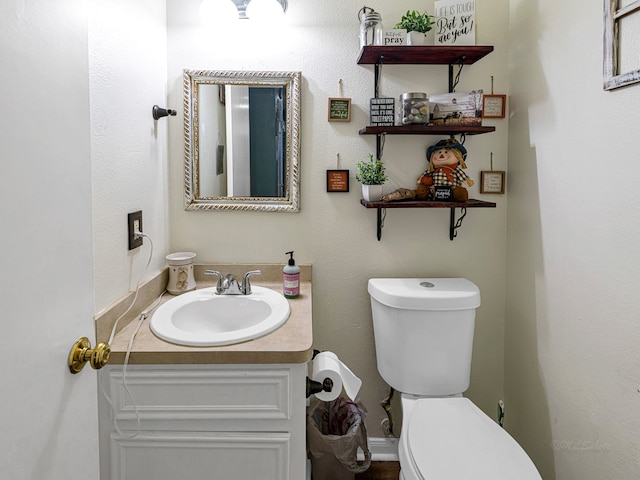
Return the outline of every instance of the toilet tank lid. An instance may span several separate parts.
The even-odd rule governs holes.
[[[433,310],[437,311],[474,309],[480,307],[480,290],[473,282],[463,278],[373,278],[368,281],[368,291],[370,295],[382,304],[395,308],[421,310]]]

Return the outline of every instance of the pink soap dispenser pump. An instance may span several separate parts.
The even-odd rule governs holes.
[[[294,251],[286,252],[286,254],[290,256],[288,263],[283,270],[283,293],[286,298],[298,298],[300,291],[300,268],[295,263],[293,256]]]

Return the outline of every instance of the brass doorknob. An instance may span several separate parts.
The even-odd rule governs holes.
[[[81,371],[88,361],[93,369],[100,369],[108,363],[111,351],[108,343],[98,343],[95,348],[91,349],[91,344],[88,338],[83,337],[74,343],[69,355],[68,363],[71,373],[75,374]]]

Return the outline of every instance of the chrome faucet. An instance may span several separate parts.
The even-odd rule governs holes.
[[[252,293],[249,277],[253,275],[260,275],[262,271],[258,270],[254,270],[252,271],[246,272],[243,277],[242,287],[241,288],[242,292],[244,295],[248,295]]]
[[[236,278],[233,274],[228,274],[224,276],[219,271],[207,270],[203,274],[210,275],[214,275],[218,277],[218,280],[216,288],[216,294],[221,295],[247,295],[251,294],[250,276],[254,275],[261,274],[261,270],[256,270],[245,273],[243,277],[242,286],[239,285]]]

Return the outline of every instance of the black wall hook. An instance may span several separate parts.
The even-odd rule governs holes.
[[[152,115],[155,120],[157,120],[163,117],[168,116],[176,116],[177,113],[176,110],[160,108],[158,105],[154,105],[152,109]]]

